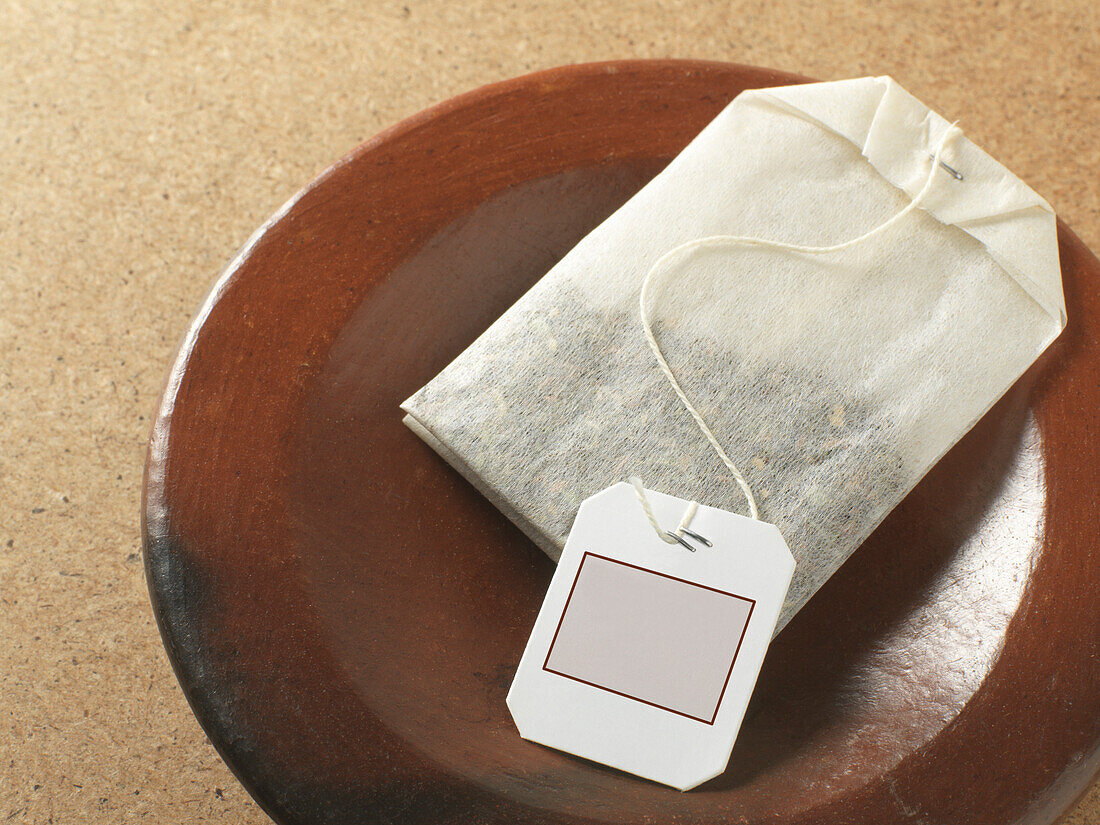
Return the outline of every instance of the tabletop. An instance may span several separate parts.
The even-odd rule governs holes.
[[[218,272],[255,227],[326,166],[372,134],[425,107],[485,83],[556,65],[618,58],[687,57],[755,64],[824,79],[886,73],[942,113],[1039,192],[1091,248],[1100,250],[1100,8],[1087,0],[953,3],[759,2],[515,2],[282,3],[206,2],[39,4],[2,0],[0,12],[0,342],[0,714],[6,729],[0,739],[0,821],[118,823],[141,821],[267,822],[207,742],[176,684],[152,619],[140,560],[139,491],[150,417],[183,329]],[[1100,822],[1099,785],[1067,817],[1068,825]]]

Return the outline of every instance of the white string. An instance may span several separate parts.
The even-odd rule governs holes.
[[[646,340],[657,361],[658,365],[685,409],[689,412],[702,433],[736,481],[745,497],[752,519],[759,519],[758,506],[748,482],[721,445],[702,416],[687,396],[664,356],[652,330],[647,304],[647,295],[655,275],[659,272],[675,257],[701,248],[729,246],[761,247],[801,254],[822,254],[840,251],[859,244],[888,229],[918,207],[932,187],[943,150],[952,139],[962,133],[953,122],[944,131],[931,158],[930,170],[923,186],[910,203],[886,221],[853,239],[830,246],[812,246],[786,243],[753,237],[718,235],[697,238],[678,245],[661,255],[651,267],[643,280],[639,296],[639,314]],[[640,479],[633,476],[631,480],[647,518],[664,542],[677,543],[658,525]],[[698,505],[693,501],[677,529],[677,535],[688,525]]]
[[[678,543],[676,538],[672,537],[669,533],[661,529],[645,492],[642,480],[636,476],[631,476],[629,480],[636,492],[646,517],[662,541],[671,544]],[[689,527],[692,520],[698,509],[698,504],[692,500],[686,509],[674,534],[682,537],[684,529]]]

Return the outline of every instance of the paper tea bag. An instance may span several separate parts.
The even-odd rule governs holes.
[[[663,354],[700,412],[757,494],[761,518],[778,526],[797,562],[776,629],[777,633],[946,451],[961,438],[1058,335],[1066,323],[1053,212],[1045,200],[962,135],[944,144],[939,164],[919,207],[860,244],[828,254],[810,255],[768,247],[703,248],[678,257],[650,290],[650,314]],[[405,403],[406,422],[556,560],[581,501],[634,474],[649,487],[725,510],[744,512],[743,495],[660,374],[639,325],[638,292],[648,270],[666,251],[700,236],[737,235],[820,248],[856,238],[902,211],[928,182],[932,155],[949,124],[885,76],[742,92],[660,175],[582,241],[459,357]]]

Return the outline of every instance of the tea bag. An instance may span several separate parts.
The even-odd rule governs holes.
[[[683,387],[756,493],[761,518],[778,526],[797,563],[777,624],[777,633],[946,451],[959,440],[1059,334],[1065,322],[1054,213],[1044,200],[964,136],[946,143],[920,205],[860,244],[823,254],[744,244],[694,247],[671,259],[650,294],[653,333]],[[860,236],[902,211],[928,182],[933,155],[949,124],[887,77],[749,91],[738,96],[664,171],[590,234],[438,376],[404,403],[406,422],[556,560],[582,500],[634,474],[643,477],[648,487],[728,511],[746,512],[743,493],[669,388],[646,343],[638,318],[639,289],[650,268],[668,251],[702,236],[734,235],[805,247],[828,247]]]

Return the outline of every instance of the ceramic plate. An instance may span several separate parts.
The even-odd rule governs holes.
[[[590,65],[552,70],[481,89],[417,115],[363,145],[316,180],[256,233],[223,274],[193,323],[172,370],[152,435],[144,500],[145,559],[154,610],[179,680],[211,740],[259,803],[280,823],[867,823],[1049,824],[1072,804],[1100,767],[1100,504],[1100,264],[1064,226],[1059,228],[1070,327],[1027,375],[929,475],[778,638],[770,652],[726,774],[686,795],[523,741],[510,720],[504,698],[551,573],[550,560],[402,424],[398,403],[428,381],[588,232],[655,174],[741,89],[799,81],[774,72],[726,64],[660,61]]]

